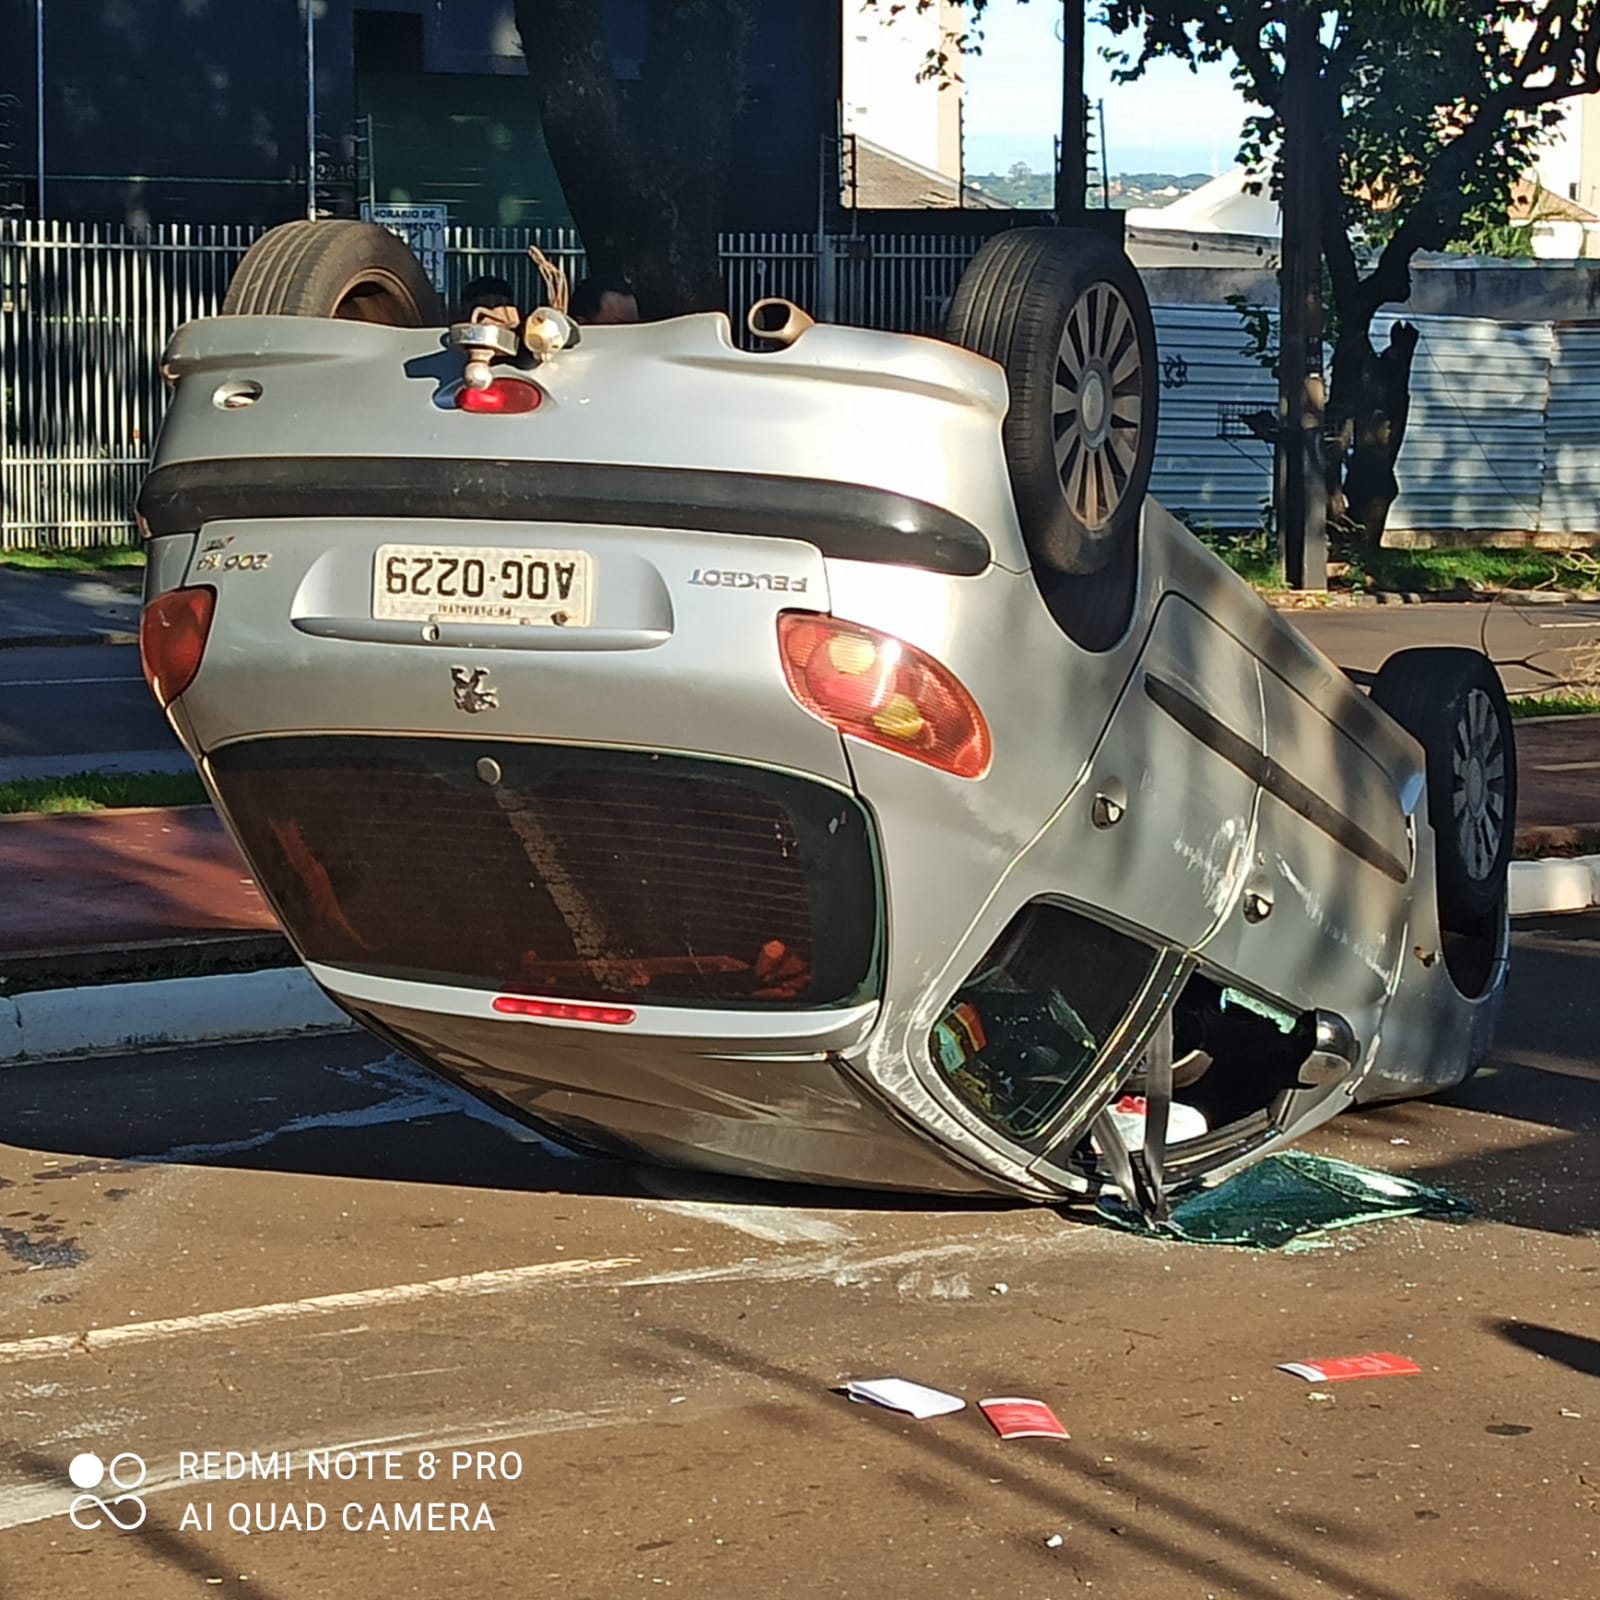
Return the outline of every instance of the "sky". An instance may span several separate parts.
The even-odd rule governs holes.
[[[1052,0],[991,0],[982,53],[962,67],[966,88],[964,123],[965,165],[968,172],[1004,172],[1018,160],[1043,173],[1052,170],[1053,139],[1059,127],[1061,48],[1055,32],[1061,7]],[[1103,99],[1110,172],[1158,171],[1219,173],[1233,166],[1240,127],[1249,109],[1233,90],[1225,66],[1202,67],[1196,74],[1176,62],[1158,62],[1138,84],[1114,85],[1100,53],[1115,37],[1096,25],[1089,32],[1085,89],[1091,102]]]

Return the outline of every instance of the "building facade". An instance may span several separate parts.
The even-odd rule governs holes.
[[[482,226],[556,226],[568,221],[566,204],[544,146],[510,0],[315,0],[309,44],[305,0],[0,0],[0,206],[34,215],[110,223],[191,222],[267,224],[319,212],[353,215],[363,200],[444,205],[453,221]],[[754,0],[746,90],[740,107],[727,225],[771,229],[815,225],[824,162],[836,136],[840,46],[838,0]],[[608,45],[624,93],[646,49],[645,0],[606,0]]]

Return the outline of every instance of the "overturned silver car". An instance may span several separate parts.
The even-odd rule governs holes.
[[[748,1176],[1059,1201],[1114,1185],[1152,1216],[1186,1187],[1218,1181],[1355,1102],[1426,1094],[1457,1083],[1486,1055],[1505,973],[1515,768],[1505,696],[1490,664],[1467,651],[1405,651],[1363,693],[1145,494],[1155,429],[1154,337],[1139,280],[1120,253],[1090,233],[1025,228],[991,240],[962,279],[945,341],[822,325],[770,303],[752,313],[770,348],[741,350],[720,313],[593,329],[542,306],[513,328],[444,324],[427,282],[398,240],[360,223],[297,223],[268,235],[240,268],[225,315],[179,329],[164,359],[175,393],[139,506],[150,553],[142,645],[148,677],[297,951],[328,994],[383,1039],[571,1143]]]

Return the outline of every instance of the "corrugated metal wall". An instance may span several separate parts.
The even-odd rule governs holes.
[[[1412,369],[1410,418],[1397,469],[1402,491],[1390,513],[1389,526],[1396,530],[1482,529],[1531,533],[1539,528],[1545,425],[1553,341],[1551,327],[1460,318],[1382,316],[1374,321],[1373,344],[1382,351],[1394,321],[1409,320],[1421,333]],[[1600,442],[1600,417],[1591,417],[1591,441]]]
[[[1581,533],[1600,533],[1600,326],[1564,324],[1555,326],[1546,427],[1540,521],[1544,529]]]
[[[1276,413],[1277,385],[1270,371],[1246,354],[1247,334],[1239,314],[1232,307],[1154,305],[1160,372],[1158,443],[1150,490],[1171,510],[1198,527],[1243,528],[1259,526],[1272,495],[1272,448],[1255,438],[1219,438],[1219,420],[1224,407]]]
[[[1409,320],[1421,333],[1412,373],[1412,411],[1398,469],[1402,489],[1389,521],[1395,531],[1460,529],[1515,532],[1600,530],[1600,326],[1561,326],[1385,313],[1374,321],[1374,343],[1383,349],[1394,321]],[[1161,362],[1160,433],[1151,490],[1167,505],[1198,523],[1226,529],[1256,526],[1271,495],[1271,447],[1250,437],[1221,438],[1224,409],[1276,411],[1276,384],[1270,373],[1246,353],[1247,333],[1239,313],[1229,306],[1155,306]]]

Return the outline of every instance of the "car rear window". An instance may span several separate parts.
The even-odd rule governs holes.
[[[258,880],[305,958],[383,976],[565,998],[766,1009],[849,1005],[875,996],[881,983],[881,880],[870,822],[854,796],[795,774],[704,758],[475,739],[319,736],[248,741],[222,748],[212,757],[216,784]]]

